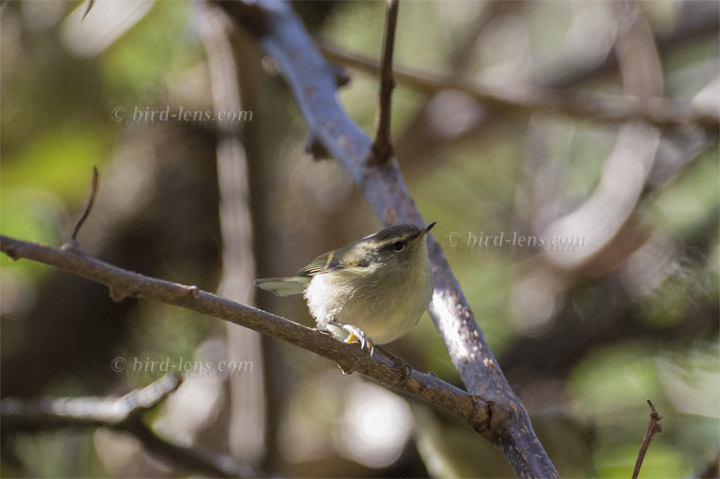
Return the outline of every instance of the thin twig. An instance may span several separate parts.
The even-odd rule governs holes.
[[[97,167],[93,164],[93,174],[91,182],[91,190],[87,204],[83,214],[76,224],[73,231],[71,239],[73,242],[77,242],[77,236],[81,228],[88,217],[91,211],[97,194],[98,188],[98,172]]]
[[[104,427],[128,432],[137,438],[149,453],[165,459],[171,464],[215,477],[233,477],[258,476],[250,467],[238,465],[231,457],[177,444],[161,437],[143,423],[142,414],[160,404],[181,385],[182,379],[178,374],[169,374],[143,388],[134,390],[123,396],[94,397],[53,398],[38,400],[29,400],[17,398],[6,398],[0,401],[0,411],[3,427],[6,431],[45,431],[66,428],[93,428]]]
[[[392,67],[395,35],[399,5],[399,0],[388,0],[384,46],[381,67],[380,90],[378,100],[378,117],[375,141],[371,150],[372,155],[370,159],[378,164],[382,164],[389,160],[393,154],[391,139],[391,113],[392,91],[395,85]]]
[[[306,349],[336,362],[346,373],[359,372],[389,386],[439,406],[463,418],[479,433],[485,432],[489,425],[489,404],[477,395],[470,394],[432,375],[413,370],[408,371],[393,361],[380,355],[370,356],[355,345],[338,341],[328,335],[268,312],[228,300],[197,288],[150,277],[119,268],[74,250],[63,248],[57,249],[0,235],[0,250],[14,260],[24,258],[43,263],[102,284],[109,288],[113,299],[121,299],[128,296],[160,301],[179,306],[249,328]]]
[[[658,414],[652,401],[648,399],[647,401],[651,409],[650,420],[649,424],[641,445],[633,472],[632,479],[637,479],[645,456],[653,436],[657,433],[662,432],[662,426],[658,422],[664,418]]]

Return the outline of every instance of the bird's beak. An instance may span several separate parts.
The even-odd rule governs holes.
[[[421,239],[435,226],[436,222],[431,222],[433,223],[428,224],[425,228],[421,229],[413,239]]]

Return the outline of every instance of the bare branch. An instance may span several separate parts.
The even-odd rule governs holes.
[[[613,123],[624,122],[632,120],[643,120],[658,126],[677,126],[687,124],[696,124],[715,132],[720,126],[720,117],[709,115],[694,109],[691,105],[678,102],[673,102],[665,98],[655,98],[646,104],[637,97],[591,93],[577,93],[538,87],[528,90],[508,92],[504,90],[480,87],[460,78],[397,67],[393,69],[396,80],[428,95],[449,89],[461,91],[474,98],[490,109],[504,114],[515,115],[526,115],[540,111],[558,112],[573,117]],[[376,60],[360,55],[349,53],[335,46],[324,44],[321,49],[328,60],[370,73],[377,74],[381,71],[380,66]]]
[[[86,207],[81,217],[76,224],[73,231],[71,239],[73,242],[77,242],[77,236],[81,228],[88,217],[91,211],[97,194],[98,188],[98,172],[97,167],[93,164],[93,174],[91,182],[91,190]]]
[[[387,224],[388,220],[426,224],[404,182],[395,158],[381,165],[369,164],[366,160],[373,142],[347,114],[337,100],[335,74],[286,2],[254,2],[251,7],[240,1],[216,1],[243,29],[249,15],[241,11],[245,8],[252,8],[254,14],[263,13],[263,24],[267,28],[257,35],[262,50],[274,58],[282,69],[313,137],[349,170],[358,189],[363,193],[378,217]],[[502,452],[518,476],[555,478],[558,474],[535,434],[525,409],[506,381],[448,264],[438,243],[431,236],[428,240],[430,261],[435,281],[433,300],[430,306],[431,317],[448,348],[450,357],[469,391],[485,400],[491,419],[480,433]],[[248,32],[258,32],[252,25],[247,25]]]
[[[147,451],[163,457],[171,463],[184,468],[207,474],[211,477],[226,477],[231,478],[254,477],[261,477],[260,473],[249,466],[237,463],[232,457],[214,452],[172,443],[162,438],[140,421],[136,421],[129,427],[123,428],[141,441]]]
[[[657,433],[662,432],[662,427],[658,422],[664,418],[658,414],[652,401],[648,399],[647,402],[651,408],[650,421],[641,445],[633,472],[632,479],[637,479],[645,456],[653,436]]]
[[[163,401],[180,386],[182,379],[178,374],[169,374],[143,388],[134,390],[123,396],[97,397],[56,398],[33,401],[17,398],[5,398],[0,401],[0,413],[3,419],[3,427],[14,430],[35,430],[75,426],[82,427],[120,427],[124,422],[133,420],[140,414],[155,407]]]
[[[381,68],[380,90],[378,100],[378,115],[376,136],[371,152],[370,160],[380,164],[384,163],[392,157],[393,153],[391,138],[391,109],[392,91],[395,85],[392,70],[392,64],[395,35],[399,5],[399,0],[388,0],[388,5],[384,46]]]
[[[172,464],[216,477],[232,477],[257,476],[257,472],[238,464],[230,457],[176,444],[160,437],[143,423],[141,415],[159,404],[178,388],[183,379],[178,374],[169,374],[145,387],[119,397],[84,397],[43,399],[35,402],[17,398],[6,398],[0,401],[0,412],[3,428],[7,431],[44,431],[63,428],[90,428],[105,427],[128,432],[137,438],[148,452],[163,458]]]
[[[360,372],[398,390],[446,409],[465,419],[476,431],[483,433],[490,425],[487,401],[443,381],[433,374],[427,374],[414,370],[407,371],[390,359],[378,355],[370,356],[355,345],[340,342],[328,335],[276,315],[248,306],[243,305],[201,290],[194,286],[189,286],[149,277],[119,268],[74,250],[53,248],[0,235],[0,250],[13,259],[24,258],[43,263],[105,285],[112,291],[122,291],[127,296],[160,301],[219,318],[285,341],[335,361],[345,373]]]
[[[216,154],[217,181],[219,192],[219,213],[222,244],[222,276],[216,292],[230,299],[247,304],[255,304],[255,291],[253,281],[256,277],[256,265],[253,249],[254,230],[250,205],[251,201],[249,159],[239,125],[217,123],[223,134],[217,135]],[[255,331],[226,323],[225,328],[228,356],[231,361],[251,360],[265,374],[233,375],[228,379],[229,397],[227,404],[229,419],[215,424],[227,438],[230,453],[247,464],[260,465],[275,441],[268,441],[269,409],[266,360],[263,353],[262,336]],[[223,112],[243,110],[239,78],[239,66],[233,51],[231,33],[235,30],[224,12],[209,4],[199,3],[196,25],[206,53],[215,118],[222,118]]]

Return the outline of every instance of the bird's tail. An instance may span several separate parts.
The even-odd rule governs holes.
[[[274,278],[255,279],[254,284],[264,290],[269,291],[279,296],[284,296],[302,295],[311,278],[294,276],[296,277]]]

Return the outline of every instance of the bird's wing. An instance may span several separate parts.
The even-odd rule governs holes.
[[[346,268],[342,260],[342,255],[337,252],[337,251],[332,251],[319,256],[309,264],[303,268],[298,272],[298,276],[305,277],[312,276],[329,271],[331,271]]]

